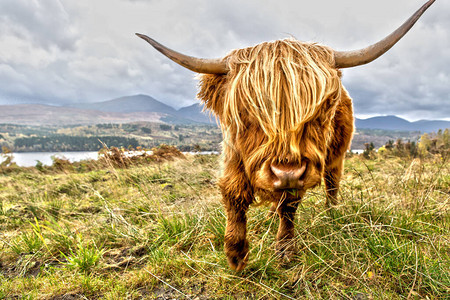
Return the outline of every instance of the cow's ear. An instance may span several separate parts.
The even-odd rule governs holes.
[[[226,75],[216,75],[204,74],[199,76],[199,91],[196,97],[204,103],[206,108],[210,110],[218,117],[222,116],[226,82]]]

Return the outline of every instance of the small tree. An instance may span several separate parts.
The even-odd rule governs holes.
[[[421,137],[419,142],[418,149],[419,155],[423,156],[422,157],[427,155],[431,145],[431,141],[430,137],[428,133],[424,133]]]
[[[385,148],[388,150],[392,150],[394,147],[394,141],[392,140],[387,140],[389,141],[385,144]]]
[[[151,129],[146,127],[142,127],[141,130],[143,133],[150,134],[152,133],[152,130]]]
[[[172,130],[172,126],[164,124],[160,124],[160,129],[164,131],[167,131]]]
[[[410,155],[413,157],[417,157],[418,155],[418,149],[417,145],[414,141],[410,142],[409,139],[407,143],[407,148],[409,152],[409,156]]]
[[[374,146],[373,142],[369,142],[371,143],[365,143],[365,148],[363,152],[363,157],[367,158],[368,159],[370,158],[373,153],[374,147]]]
[[[195,144],[193,148],[193,151],[196,152],[201,152],[202,150],[201,146],[199,144]]]
[[[377,153],[382,156],[385,157],[388,153],[389,150],[385,147],[387,146],[382,146],[379,148],[378,149]]]
[[[450,148],[450,133],[449,128],[446,128],[443,133],[443,137],[442,137],[444,145],[445,148],[448,149]]]
[[[8,147],[4,146],[2,148],[2,152],[0,156],[0,168],[2,168],[10,166],[12,162],[13,158],[11,151]]]

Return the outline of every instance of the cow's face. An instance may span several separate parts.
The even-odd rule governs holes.
[[[335,104],[334,100],[330,100],[323,104],[321,112],[300,127],[278,132],[274,137],[266,134],[252,114],[246,113],[243,119],[243,126],[237,131],[225,136],[224,143],[225,152],[233,151],[239,154],[247,175],[255,188],[279,192],[297,190],[293,195],[298,195],[320,183],[322,176],[330,133]]]
[[[340,73],[333,67],[333,52],[325,47],[287,40],[261,44],[254,47],[234,51],[229,56],[230,72],[225,76],[203,75],[201,79],[199,97],[219,118],[224,136],[224,155],[237,156],[253,186],[259,189],[274,191],[296,190],[301,192],[318,184],[322,175],[327,146],[329,142],[331,123],[341,91]],[[225,161],[233,161],[226,157]]]

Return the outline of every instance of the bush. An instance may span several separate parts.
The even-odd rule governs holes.
[[[135,149],[126,150],[123,148],[119,148],[121,149],[115,147],[107,148],[106,147],[100,151],[101,155],[100,162],[109,166],[120,168],[127,168],[132,165],[145,163],[166,161],[168,160],[172,160],[175,158],[185,158],[182,152],[179,151],[175,146],[171,146],[163,144],[159,146],[151,149],[151,151],[147,151],[147,150],[139,147]]]
[[[160,124],[160,129],[164,131],[168,131],[173,129],[172,128],[170,125],[163,124]]]
[[[443,131],[441,129],[436,133],[432,133],[430,134],[426,133],[422,135],[419,141],[418,146],[418,152],[421,156],[425,156],[431,154],[440,154],[444,156],[448,155],[450,151],[450,133],[448,128]]]

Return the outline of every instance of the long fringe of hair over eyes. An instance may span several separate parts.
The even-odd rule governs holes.
[[[306,43],[291,39],[285,39],[271,42],[267,42],[248,48],[233,50],[227,57],[230,71],[226,76],[226,85],[220,93],[222,94],[220,119],[225,141],[229,138],[233,138],[230,127],[235,135],[244,127],[243,114],[251,117],[252,122],[257,122],[267,138],[266,144],[261,147],[284,148],[285,145],[272,145],[288,142],[289,137],[301,132],[305,123],[315,118],[321,106],[325,101],[339,99],[342,88],[339,73],[334,67],[334,59],[333,50],[327,47],[311,43]],[[290,151],[299,152],[297,145],[290,145]],[[201,79],[200,85],[207,83],[207,75]],[[211,105],[207,99],[206,107]]]

